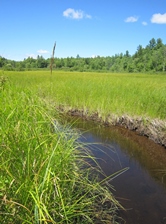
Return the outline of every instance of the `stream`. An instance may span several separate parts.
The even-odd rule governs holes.
[[[119,214],[123,219],[122,223],[131,224],[166,224],[166,149],[156,144],[151,140],[143,136],[140,136],[136,133],[120,127],[104,127],[91,121],[87,121],[76,117],[68,117],[67,120],[73,128],[75,128],[82,132],[79,141],[87,145],[94,155],[107,177],[122,169],[128,168],[126,171],[114,178],[110,179],[110,183],[114,188],[113,194],[124,207],[126,211],[119,211]]]

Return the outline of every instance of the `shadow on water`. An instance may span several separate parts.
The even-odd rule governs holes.
[[[124,168],[129,167],[127,171],[113,179],[110,183],[114,186],[115,190],[114,195],[126,209],[126,211],[120,211],[120,215],[125,221],[122,223],[133,224],[166,224],[166,177],[162,171],[165,169],[166,174],[166,150],[145,137],[139,136],[134,132],[118,127],[102,127],[90,121],[86,121],[81,119],[68,117],[66,122],[70,122],[74,128],[81,130],[82,134],[79,140],[85,144],[90,143],[90,148],[93,152],[93,153],[105,174],[109,176],[117,171]]]

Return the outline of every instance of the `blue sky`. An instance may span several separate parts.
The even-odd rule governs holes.
[[[36,58],[37,55],[41,55],[46,58],[50,57],[55,40],[56,44],[55,57],[76,57],[78,53],[81,57],[106,56],[111,56],[120,53],[125,53],[127,49],[130,54],[134,54],[137,49],[138,45],[146,46],[152,38],[161,38],[166,45],[166,0],[0,0],[0,19],[1,23],[0,30],[0,56],[10,59],[17,60],[22,60],[30,56]]]

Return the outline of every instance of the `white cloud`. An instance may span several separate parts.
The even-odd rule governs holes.
[[[147,22],[143,21],[142,24],[142,25],[147,26],[148,25]]]
[[[159,13],[157,14],[153,14],[152,18],[151,19],[152,24],[153,23],[162,24],[166,24],[166,12],[165,14],[161,14]]]
[[[85,17],[89,19],[93,18],[92,17],[91,15],[87,14],[85,14]]]
[[[81,19],[86,18],[91,19],[92,18],[91,15],[86,14],[81,10],[75,10],[71,8],[66,9],[63,13],[63,16],[68,18],[77,19]]]
[[[45,54],[49,53],[49,51],[40,49],[41,50],[36,51],[41,54]]]
[[[125,22],[137,22],[138,21],[138,17],[134,17],[132,16],[127,18],[126,17]]]

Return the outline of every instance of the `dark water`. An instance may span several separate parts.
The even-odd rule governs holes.
[[[72,125],[82,131],[82,135],[79,140],[85,143],[90,143],[90,147],[106,175],[109,176],[114,173],[125,168],[129,168],[127,171],[110,180],[111,185],[113,185],[115,189],[114,194],[120,203],[125,207],[126,211],[120,211],[120,216],[125,220],[121,223],[134,224],[166,224],[166,149],[156,144],[144,137],[139,136],[135,133],[122,128],[114,127],[115,128],[102,127],[91,122],[74,118],[70,122],[74,124]],[[165,177],[163,171],[165,168]]]

